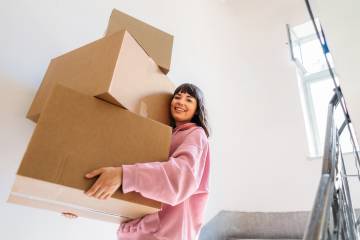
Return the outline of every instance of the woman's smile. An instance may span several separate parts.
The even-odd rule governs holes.
[[[181,107],[175,107],[175,111],[181,113],[182,112],[186,112],[186,109],[185,109]]]
[[[197,103],[196,99],[187,93],[180,92],[176,94],[172,100],[171,105],[171,113],[176,123],[176,125],[188,122],[190,122],[194,115],[197,107]]]

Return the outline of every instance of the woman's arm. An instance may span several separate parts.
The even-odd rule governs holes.
[[[189,134],[181,145],[174,152],[167,162],[160,162],[142,163],[131,165],[123,165],[123,178],[122,187],[124,193],[132,191],[139,192],[142,196],[165,203],[172,205],[176,205],[183,201],[195,192],[200,184],[206,160],[206,157],[208,150],[207,138],[202,129],[196,129]]]

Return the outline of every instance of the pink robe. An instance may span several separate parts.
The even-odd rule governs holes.
[[[158,212],[121,224],[118,230],[118,239],[121,240],[193,240],[197,239],[203,222],[203,217],[208,197],[208,193],[210,162],[209,146],[207,137],[204,130],[200,127],[193,123],[187,123],[177,127],[173,130],[169,161],[165,162],[160,162],[144,163],[132,165],[123,165],[123,177],[122,188],[125,193],[133,191],[139,192],[142,196],[162,202],[162,209]]]

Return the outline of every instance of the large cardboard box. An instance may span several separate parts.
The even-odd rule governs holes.
[[[64,86],[56,85],[43,110],[30,141],[20,166],[8,201],[10,202],[62,212],[72,212],[80,216],[115,222],[120,222],[129,218],[135,218],[158,211],[161,207],[161,203],[143,197],[139,194],[134,192],[123,194],[120,189],[108,200],[99,200],[83,194],[96,181],[84,177],[86,173],[101,167],[157,161],[167,161],[171,138],[171,127],[149,119],[145,118],[114,105],[90,96],[82,94]]]
[[[114,8],[111,14],[106,32],[106,35],[109,35],[123,29],[127,29],[134,37],[144,49],[148,54],[159,66],[165,74],[169,71],[171,62],[171,58],[173,42],[173,36],[150,25],[146,23],[128,15]]]
[[[172,93],[175,87],[173,83],[162,73],[158,67],[127,31],[121,31],[109,36],[108,36],[63,55],[53,59],[50,64],[28,112],[26,117],[36,122],[39,117],[42,110],[51,90],[56,83],[60,83],[68,87],[88,95],[97,97],[109,102],[123,107],[133,112],[163,123],[168,124],[170,115],[169,108]]]

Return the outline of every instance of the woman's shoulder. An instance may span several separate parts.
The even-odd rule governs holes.
[[[208,143],[208,139],[206,134],[203,128],[199,126],[195,126],[191,128],[186,130],[186,135],[184,141],[195,144],[200,145],[207,145]]]
[[[189,134],[196,135],[200,137],[208,139],[207,138],[205,131],[201,126],[196,125],[191,128],[187,130],[189,130]]]

